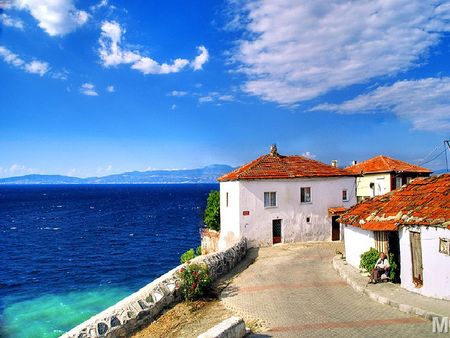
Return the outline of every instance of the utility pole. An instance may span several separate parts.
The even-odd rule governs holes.
[[[445,153],[446,167],[446,171],[449,172],[449,166],[447,154],[447,148],[449,148],[450,150],[450,140],[444,140],[444,149]]]

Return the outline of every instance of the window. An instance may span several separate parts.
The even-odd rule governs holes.
[[[342,200],[344,201],[348,201],[348,194],[346,189],[345,189],[343,190],[342,191]]]
[[[277,205],[276,192],[264,192],[264,207],[276,207]]]
[[[411,177],[407,177],[406,182],[408,184],[414,179]]]
[[[306,222],[309,223],[311,222],[311,218],[310,217],[306,217]]]
[[[440,238],[439,248],[439,252],[444,254],[446,255],[450,255],[450,239],[442,238]]]
[[[300,193],[300,202],[303,203],[311,203],[311,188],[309,187],[302,187]]]
[[[229,194],[230,193],[226,192],[226,207],[230,206],[229,205]]]
[[[402,177],[396,177],[396,187],[397,189],[401,187],[402,187],[403,183],[402,185]]]

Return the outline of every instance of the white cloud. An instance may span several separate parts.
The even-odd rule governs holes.
[[[18,29],[23,31],[24,27],[23,21],[22,21],[19,19],[15,19],[4,13],[2,14],[0,14],[0,23],[1,23],[5,26],[13,27]]]
[[[175,110],[177,106],[176,104],[172,104],[171,109],[171,110]]]
[[[5,47],[1,46],[0,47],[0,55],[3,59],[6,62],[16,67],[22,67],[25,63],[25,61],[20,58],[17,54],[15,54]]]
[[[306,157],[312,159],[316,158],[316,155],[315,155],[308,151],[305,152],[301,154],[303,155],[301,156]]]
[[[116,66],[122,64],[131,64],[131,68],[139,71],[145,74],[162,74],[177,73],[186,67],[189,63],[188,59],[176,58],[172,64],[164,63],[161,64],[149,57],[141,55],[139,51],[129,49],[122,47],[122,36],[125,32],[120,25],[120,24],[114,21],[103,21],[101,29],[102,31],[99,40],[100,49],[98,50],[100,59],[105,67]],[[199,60],[200,69],[201,69],[200,61]]]
[[[192,66],[194,70],[200,70],[202,69],[204,64],[209,60],[209,54],[207,49],[203,46],[198,46],[197,48],[199,52],[199,53],[191,63],[191,67]]]
[[[105,175],[110,174],[113,168],[114,167],[110,164],[104,167],[98,167],[97,170],[97,175]]]
[[[445,32],[450,31],[450,5],[431,1],[415,0],[394,0],[390,1],[376,0],[344,1],[332,0],[302,1],[280,0],[257,0],[243,6],[240,13],[246,15],[247,19],[239,21],[245,23],[245,32],[232,56],[232,61],[237,62],[239,70],[248,76],[242,90],[267,100],[283,104],[290,104],[315,98],[334,89],[365,82],[376,77],[396,74],[417,65],[430,49],[439,42]]]
[[[95,87],[93,84],[89,83],[85,83],[81,85],[80,92],[85,95],[90,96],[98,96],[98,94],[95,89]]]
[[[200,102],[198,103],[221,102],[230,102],[235,100],[235,99],[232,95],[226,94],[222,94],[218,92],[210,92],[207,94],[199,97],[198,101]]]
[[[97,4],[90,7],[91,11],[95,11],[101,8],[108,6],[109,3],[108,0],[102,0],[97,3]]]
[[[413,128],[418,130],[435,131],[439,130],[444,131],[450,130],[450,77],[442,78],[428,78],[419,80],[399,81],[389,86],[385,86],[379,87],[372,91],[340,104],[321,104],[313,108],[314,111],[330,111],[340,113],[363,113],[392,112],[396,114],[399,118],[411,121]]]
[[[36,173],[36,170],[34,169],[21,164],[12,164],[11,166],[7,167],[0,167],[0,177],[4,177],[19,176]]]
[[[106,88],[108,92],[112,93],[115,92],[115,89],[113,85],[108,85],[110,86],[106,86],[108,87]]]
[[[51,76],[52,76],[53,79],[62,80],[67,80],[68,78],[69,73],[65,68],[63,71],[55,72],[53,72]]]
[[[82,10],[78,10],[74,5],[72,0],[15,0],[14,3],[17,8],[29,11],[32,16],[39,22],[38,26],[51,36],[62,36],[73,31],[87,22],[88,18],[88,13]]]
[[[48,63],[35,60],[25,65],[25,71],[29,72],[30,73],[38,74],[41,76],[42,76],[48,71],[49,67]]]
[[[11,65],[15,67],[23,70],[29,73],[39,74],[41,76],[48,72],[49,68],[49,64],[46,62],[35,60],[28,62],[26,62],[16,54],[12,52],[8,49],[6,47],[0,46],[0,57],[2,57],[4,61]]]
[[[182,91],[174,90],[168,94],[169,96],[178,97],[186,96],[188,93],[186,91]]]

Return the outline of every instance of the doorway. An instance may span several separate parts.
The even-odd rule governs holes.
[[[338,216],[332,216],[332,241],[337,241],[341,240],[341,238],[340,223],[336,220],[340,217]]]
[[[418,232],[410,232],[411,255],[412,263],[412,272],[413,282],[417,288],[423,286],[423,270],[422,257],[421,238],[421,234]]]
[[[277,219],[272,221],[272,226],[273,240],[273,244],[281,243],[281,219]]]
[[[393,282],[397,283],[401,283],[400,276],[400,267],[401,263],[400,258],[401,258],[400,254],[400,250],[399,235],[398,231],[389,231],[388,234],[389,251],[389,255],[393,254],[393,262],[394,262],[396,266],[394,270],[395,276]],[[391,269],[393,268],[391,265]]]

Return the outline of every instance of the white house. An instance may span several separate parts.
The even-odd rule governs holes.
[[[386,253],[390,252],[399,257],[401,286],[413,292],[419,293],[425,296],[450,300],[450,174],[426,178],[417,178],[407,185],[390,193],[361,202],[346,212],[340,217],[339,221],[344,224],[345,251],[347,262],[355,267],[359,267],[361,254],[373,247]]]
[[[278,153],[276,147],[272,145],[271,152],[219,178],[220,185],[221,221],[221,228],[219,242],[219,249],[227,248],[242,237],[246,237],[250,246],[265,246],[274,244],[301,241],[328,241],[341,239],[341,230],[335,212],[343,211],[356,203],[354,175],[344,170],[301,156],[283,156]]]
[[[431,170],[386,156],[380,155],[359,163],[355,162],[350,166],[344,169],[358,175],[356,182],[357,186],[357,201],[359,202],[365,199],[384,194],[391,191],[399,188],[408,183],[413,179],[417,177],[427,177],[431,174]]]

